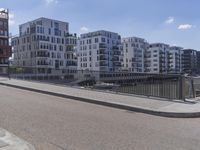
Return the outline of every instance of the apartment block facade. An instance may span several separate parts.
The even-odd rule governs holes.
[[[40,18],[33,21],[28,22],[19,26],[19,36],[12,39],[12,43],[14,56],[13,63],[16,66],[25,67],[36,68],[37,73],[53,73],[53,71],[63,69],[72,69],[77,70],[77,58],[75,53],[76,51],[77,38],[76,35],[69,34],[69,23],[45,18]]]
[[[182,47],[172,46],[169,48],[168,59],[168,73],[174,74],[181,73],[183,72],[182,63],[183,49]]]
[[[150,44],[148,49],[146,50],[145,55],[145,72],[148,73],[167,73],[168,71],[168,55],[170,46],[166,44],[160,43],[153,43],[155,44]]]
[[[197,72],[197,50],[191,49],[184,49],[183,52],[182,60],[183,62],[182,61],[183,72],[185,73],[189,73],[189,74]]]
[[[122,70],[125,71],[139,73],[143,73],[144,71],[144,57],[145,53],[148,48],[148,44],[149,45],[146,40],[141,38],[135,37],[131,37],[129,38],[123,38],[122,41],[121,46],[122,44],[122,53],[123,59],[122,66]]]
[[[197,70],[200,75],[200,51],[197,51]]]
[[[0,13],[0,72],[4,72],[5,73],[7,69],[6,67],[8,66],[9,60],[9,56],[10,58],[12,54],[11,47],[9,44],[9,14],[8,10],[1,10]]]
[[[155,73],[164,74],[168,73],[172,74],[187,73],[200,72],[200,52],[190,49],[183,49],[183,48],[162,43],[157,43],[149,44],[145,39],[137,37],[130,37],[121,39],[121,36],[117,33],[103,30],[82,34],[77,38],[76,34],[69,34],[69,23],[45,18],[40,18],[26,23],[19,26],[19,36],[12,38],[13,54],[14,54],[13,63],[14,66],[32,68],[38,73],[56,73],[63,72],[64,69],[75,73],[78,70],[99,71],[114,72],[123,71],[137,73]],[[6,10],[0,12],[0,66],[4,66],[8,65],[8,59],[11,55],[11,47],[9,46],[8,13]]]
[[[121,55],[120,46],[119,48],[121,41],[121,37],[116,33],[115,33],[103,30],[99,31],[83,34],[80,37],[78,41],[77,49],[78,53],[78,70],[82,70],[103,71],[109,71],[107,72],[114,71],[119,71],[121,67],[120,57]]]

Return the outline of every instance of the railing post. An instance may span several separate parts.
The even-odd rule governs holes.
[[[185,100],[185,77],[184,76],[180,76],[179,79],[179,98],[183,100],[184,102]]]

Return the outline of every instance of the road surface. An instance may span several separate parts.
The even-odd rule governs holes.
[[[0,86],[0,127],[5,129],[34,145],[37,150],[162,150],[197,150],[200,146],[200,119],[176,119],[160,117],[126,111],[77,101],[40,94],[8,87]]]

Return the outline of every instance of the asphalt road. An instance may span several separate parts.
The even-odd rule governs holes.
[[[1,127],[13,133],[34,145],[37,150],[198,150],[200,147],[200,119],[178,119],[166,118],[131,112],[87,103],[40,94],[2,86],[0,86],[0,127]]]

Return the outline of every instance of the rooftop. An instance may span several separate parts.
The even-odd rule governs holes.
[[[91,32],[82,34],[80,35],[82,39],[83,38],[89,37],[102,36],[110,36],[110,38],[112,34],[113,36],[113,34],[117,36],[119,36],[118,33],[116,33],[109,31],[103,30],[99,30],[97,31]]]
[[[31,21],[29,21],[27,22],[20,25],[20,26],[24,25],[28,23],[32,23],[37,21],[46,20],[58,22],[63,23],[69,24],[70,23],[58,20],[48,18],[42,17],[39,18]]]

